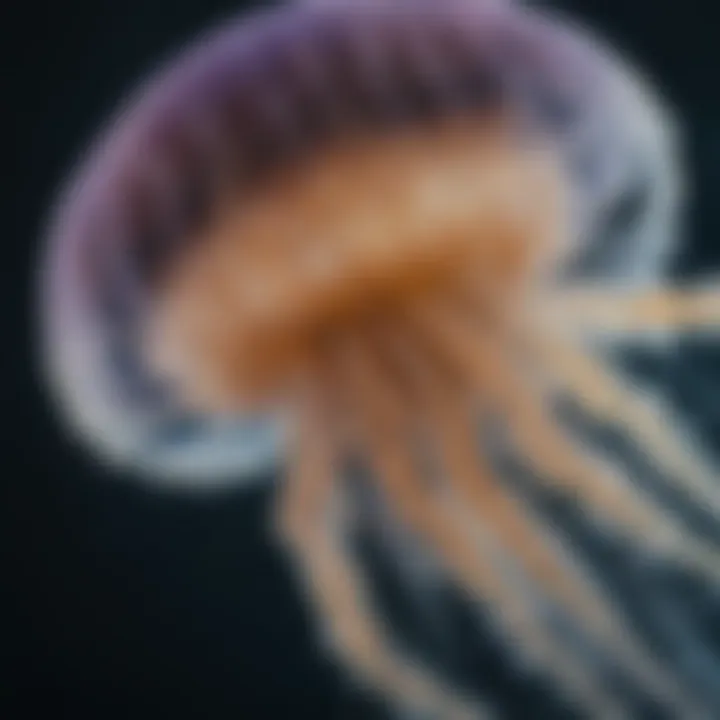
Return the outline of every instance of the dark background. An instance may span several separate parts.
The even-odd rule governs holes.
[[[66,441],[50,413],[33,369],[34,279],[44,215],[68,169],[116,104],[144,75],[201,29],[239,9],[240,3],[216,0],[74,0],[70,2],[15,3],[2,23],[8,35],[2,80],[8,83],[1,111],[10,121],[2,178],[8,184],[2,284],[8,311],[2,353],[6,422],[2,435],[6,460],[2,471],[0,599],[6,600],[0,612],[0,718],[22,717],[42,700],[53,717],[285,718],[373,718],[378,711],[353,693],[333,665],[315,652],[313,627],[285,558],[269,541],[264,528],[270,497],[267,484],[202,500],[150,494],[126,478],[101,474],[83,452]],[[715,195],[720,179],[720,104],[717,75],[720,70],[720,35],[714,2],[653,0],[571,0],[554,4],[593,24],[652,74],[686,121],[688,155],[697,192],[689,213],[688,247],[678,270],[693,271],[719,261],[720,212]],[[497,670],[498,693],[520,717],[553,717],[536,696]],[[666,389],[694,413],[692,393],[683,386],[684,369],[664,368]],[[711,438],[719,427],[707,411],[702,430]]]

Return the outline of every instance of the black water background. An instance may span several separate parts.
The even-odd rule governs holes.
[[[375,718],[380,711],[357,696],[334,667],[316,653],[311,619],[302,607],[287,560],[268,542],[264,526],[271,496],[263,482],[255,489],[200,501],[150,494],[121,478],[109,479],[62,437],[48,410],[34,371],[32,285],[44,213],[68,167],[116,103],[148,69],[209,23],[239,8],[237,2],[171,0],[76,0],[66,3],[15,3],[1,24],[7,33],[3,114],[10,120],[5,149],[4,266],[0,272],[8,316],[4,324],[4,462],[0,508],[0,717],[23,717],[40,701],[57,717],[285,718]],[[720,212],[715,195],[720,177],[720,102],[715,88],[720,55],[713,2],[696,0],[675,3],[644,0],[568,0],[561,6],[603,30],[652,74],[683,113],[695,188],[686,248],[677,271],[690,273],[720,264]],[[648,377],[658,379],[711,443],[720,429],[718,353],[694,344],[677,360],[659,362],[637,356],[633,362]],[[559,710],[545,702],[543,691],[519,682],[492,647],[472,660],[493,679],[496,694],[516,718],[554,717]],[[707,635],[712,636],[717,613],[708,613]]]

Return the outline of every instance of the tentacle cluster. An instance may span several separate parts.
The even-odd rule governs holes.
[[[483,459],[475,430],[479,406],[502,418],[520,455],[544,482],[574,495],[582,507],[635,542],[698,570],[713,583],[720,580],[720,552],[658,505],[617,468],[609,468],[570,438],[551,413],[541,380],[546,373],[561,381],[567,394],[597,411],[604,409],[592,403],[593,392],[617,382],[611,371],[598,366],[576,343],[551,342],[553,358],[564,357],[564,363],[544,364],[535,378],[520,368],[511,339],[498,329],[478,324],[465,308],[442,297],[424,307],[412,306],[381,324],[349,331],[327,356],[321,374],[336,407],[342,408],[342,421],[325,425],[304,443],[331,442],[336,449],[335,460],[326,466],[323,475],[338,477],[344,456],[364,456],[387,500],[402,521],[419,536],[473,600],[490,605],[511,642],[522,648],[594,717],[632,717],[631,712],[578,657],[574,659],[534,606],[507,577],[507,563],[514,563],[550,602],[563,610],[588,637],[673,716],[710,717],[688,690],[644,645],[613,602],[573,556]],[[636,425],[624,408],[633,407],[633,398],[624,393],[611,418],[637,429],[641,441],[658,419]],[[605,380],[603,385],[590,384],[564,368],[572,363],[591,368]],[[651,440],[660,461],[667,456],[667,443],[677,444],[671,433]],[[688,487],[690,496],[699,503],[712,489],[712,477],[704,476],[701,495]],[[437,463],[429,468],[422,460],[429,447]],[[295,475],[290,474],[288,493],[293,488]],[[449,705],[440,714],[452,717]]]

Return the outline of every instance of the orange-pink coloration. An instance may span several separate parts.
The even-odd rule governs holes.
[[[214,409],[241,409],[258,396],[261,403],[287,386],[302,358],[316,353],[316,344],[331,344],[335,336],[381,320],[387,323],[406,306],[435,293],[454,294],[463,284],[484,289],[498,302],[511,302],[533,282],[541,259],[556,253],[564,232],[561,175],[550,153],[520,148],[516,137],[500,126],[466,120],[375,137],[356,138],[299,165],[227,209],[175,269],[161,294],[152,342],[157,346],[156,356],[166,358],[168,375],[180,364],[179,381],[193,396],[203,396]]]

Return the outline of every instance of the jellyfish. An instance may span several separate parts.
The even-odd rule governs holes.
[[[205,37],[147,82],[90,149],[56,205],[40,279],[43,364],[62,416],[102,459],[169,486],[214,487],[250,480],[268,467],[281,470],[272,525],[296,563],[333,650],[357,680],[394,704],[442,718],[486,718],[493,710],[398,649],[347,542],[346,524],[353,508],[347,469],[361,466],[395,522],[432,556],[469,600],[488,609],[509,646],[535,664],[579,707],[594,717],[630,717],[625,699],[545,619],[535,598],[542,597],[675,718],[706,717],[709,709],[650,650],[591,572],[500,470],[493,457],[503,447],[531,472],[536,485],[566,494],[592,519],[648,551],[686,565],[713,582],[720,579],[719,549],[574,434],[553,410],[559,397],[632,436],[688,499],[717,516],[720,505],[713,469],[676,437],[670,420],[613,367],[604,349],[645,333],[715,332],[720,318],[720,295],[712,278],[680,286],[665,281],[678,236],[677,218],[682,198],[676,133],[668,110],[640,76],[594,36],[569,21],[513,2],[475,0],[356,2],[298,2],[240,18]]]

